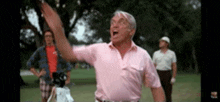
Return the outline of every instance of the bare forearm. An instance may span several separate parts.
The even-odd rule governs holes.
[[[176,75],[177,71],[175,67],[173,70],[173,76],[171,77],[176,78]]]
[[[176,77],[177,69],[176,65],[173,65],[172,68],[172,77],[175,78]]]
[[[65,36],[64,29],[63,31],[62,25],[63,25],[61,20],[59,16],[56,11],[54,11],[52,7],[50,7],[46,2],[42,2],[44,3],[41,3],[41,10],[42,14],[43,14],[48,26],[49,26],[50,30],[52,30],[53,31],[56,43],[57,46],[59,50],[62,55],[63,58],[67,61],[75,61],[76,59],[76,58],[73,53],[72,48],[69,43],[66,37]]]
[[[67,71],[66,76],[67,74],[67,80],[66,78],[65,85],[66,85],[70,83],[70,71]]]
[[[70,71],[67,71],[66,76],[67,74],[67,80],[70,80]]]
[[[166,101],[164,91],[162,87],[158,87],[160,88],[151,88],[151,91],[153,96],[154,102],[165,102]]]
[[[30,67],[30,70],[35,76],[40,77],[40,75],[36,70],[36,69],[32,67],[31,69]]]
[[[67,61],[75,62],[76,60],[76,58],[73,52],[72,48],[67,39],[65,36],[64,31],[61,29],[56,29],[54,32],[56,44],[59,50],[62,55],[63,58]]]

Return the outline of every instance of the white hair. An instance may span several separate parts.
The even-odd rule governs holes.
[[[136,31],[136,21],[134,17],[132,17],[134,16],[129,13],[124,11],[118,10],[117,9],[114,13],[114,16],[119,15],[119,17],[121,13],[128,21],[130,26],[130,29],[135,29]],[[131,38],[132,40],[133,38],[135,34],[135,32]]]
[[[114,16],[122,14],[128,21],[130,25],[130,29],[134,29],[132,28],[136,29],[136,21],[134,17],[130,14],[124,11],[118,10],[114,12]]]

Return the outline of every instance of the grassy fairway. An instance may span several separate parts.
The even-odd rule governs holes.
[[[172,98],[173,102],[200,102],[201,98],[200,93],[201,86],[200,85],[200,75],[192,74],[179,74],[178,76],[177,74],[176,82],[173,86]],[[142,94],[141,102],[142,101],[143,102],[153,102],[153,98],[150,90],[151,89],[143,87]]]
[[[95,78],[95,74],[93,68],[88,71],[84,69],[80,69],[76,70],[74,68],[71,72],[71,82],[73,82],[77,85],[69,87],[71,91],[71,94],[75,101],[76,102],[94,102],[94,93],[96,89],[95,82],[96,84]],[[176,82],[173,87],[173,92],[172,94],[173,102],[200,102],[200,75],[192,74],[178,74],[176,80]],[[34,81],[38,78],[34,76],[22,76],[25,82],[29,84],[29,86],[21,88],[20,91],[20,101],[23,102],[39,102],[41,99],[40,95],[39,84],[34,83]],[[147,88],[143,87],[142,94],[141,102],[153,102],[153,100],[151,92],[149,88]]]

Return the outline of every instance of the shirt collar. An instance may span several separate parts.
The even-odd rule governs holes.
[[[51,48],[56,46],[53,45],[51,46],[46,46],[46,48]]]
[[[132,50],[137,50],[137,46],[132,40],[131,49]],[[112,42],[111,42],[107,45],[112,49],[114,49],[115,48]]]
[[[165,54],[169,52],[169,49],[168,49]],[[161,49],[160,52],[161,53],[163,53]]]
[[[57,44],[54,44],[55,50],[59,51],[56,45]],[[45,45],[43,45],[43,47],[45,50],[47,46]]]

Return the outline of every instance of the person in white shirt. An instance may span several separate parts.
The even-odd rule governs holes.
[[[168,102],[172,102],[171,93],[172,95],[172,85],[174,84],[177,71],[177,67],[176,62],[177,62],[175,52],[169,49],[170,39],[168,37],[164,36],[159,41],[159,48],[161,49],[155,52],[154,51],[153,57],[153,61],[157,71],[160,78],[161,83],[163,88],[165,92],[166,100]],[[171,76],[171,72],[172,70],[172,74]]]

